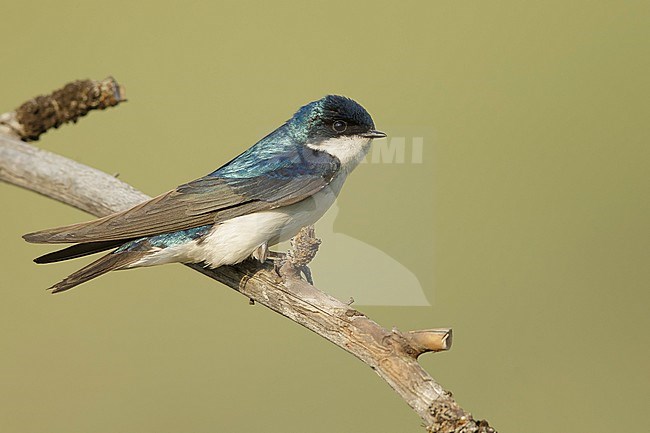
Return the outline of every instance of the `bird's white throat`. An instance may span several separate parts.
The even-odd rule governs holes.
[[[341,170],[348,174],[364,159],[370,148],[371,142],[370,138],[355,135],[332,138],[316,144],[307,144],[308,147],[317,150],[324,151],[337,158],[341,163]]]

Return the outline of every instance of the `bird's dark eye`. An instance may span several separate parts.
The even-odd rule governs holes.
[[[341,133],[345,131],[347,127],[347,123],[345,121],[341,120],[337,120],[333,122],[332,127],[333,130],[338,133]]]

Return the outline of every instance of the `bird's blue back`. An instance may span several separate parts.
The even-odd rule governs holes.
[[[244,152],[207,176],[230,178],[250,178],[273,172],[276,176],[301,174],[301,172],[311,173],[317,161],[305,152],[304,144],[307,140],[307,132],[313,119],[321,113],[322,99],[304,106],[296,112],[292,118]]]

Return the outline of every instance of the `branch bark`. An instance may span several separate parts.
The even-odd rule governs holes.
[[[448,350],[451,345],[451,330],[446,328],[414,331],[403,333],[396,329],[386,330],[359,311],[319,290],[293,274],[278,276],[271,266],[247,261],[235,266],[226,266],[213,270],[207,269],[198,264],[191,264],[187,266],[239,292],[248,298],[267,307],[314,332],[352,354],[369,366],[397,392],[422,419],[427,430],[431,432],[495,432],[486,421],[477,421],[456,403],[449,392],[443,389],[417,362],[417,357],[424,353]],[[40,125],[31,118],[29,127],[24,122],[19,110],[0,115],[0,180],[34,191],[97,216],[103,216],[126,209],[150,198],[125,183],[108,174],[20,141],[34,140],[49,127],[58,127],[61,123],[46,116]],[[124,90],[110,77],[97,85],[84,86],[85,91],[79,91],[80,86],[66,87],[58,91],[58,100],[74,101],[103,100],[111,103],[84,105],[89,109],[102,109],[124,100]],[[76,116],[83,115],[90,110],[81,110]],[[66,117],[69,122],[77,117]]]

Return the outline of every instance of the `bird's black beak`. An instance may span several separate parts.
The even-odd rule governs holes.
[[[371,130],[367,132],[360,134],[362,136],[368,138],[383,138],[387,136],[387,134],[383,132],[376,130]]]

